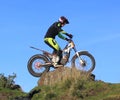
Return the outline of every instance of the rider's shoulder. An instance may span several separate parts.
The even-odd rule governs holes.
[[[60,28],[61,26],[62,25],[58,22],[54,22],[52,25],[52,26]]]

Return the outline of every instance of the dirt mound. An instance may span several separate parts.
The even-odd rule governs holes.
[[[95,76],[94,75],[90,73],[82,72],[81,71],[76,69],[77,68],[63,67],[61,68],[57,68],[56,70],[47,72],[48,73],[43,74],[39,80],[38,81],[38,86],[45,85],[52,85],[60,82],[64,82],[66,80],[70,78],[74,78],[75,79],[85,77],[83,76],[91,78],[93,81],[95,78]]]

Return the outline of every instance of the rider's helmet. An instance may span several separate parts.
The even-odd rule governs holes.
[[[67,18],[63,16],[62,15],[59,19],[59,22],[63,23],[61,24],[66,24],[64,23],[69,24],[69,22]]]

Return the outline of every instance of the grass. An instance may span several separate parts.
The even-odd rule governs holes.
[[[120,84],[111,84],[100,81],[94,81],[78,79],[74,80],[73,79],[69,79],[64,82],[63,83],[50,86],[36,87],[37,88],[41,88],[41,92],[32,98],[32,100],[119,100],[120,98]]]
[[[41,92],[32,98],[32,100],[120,100],[120,84],[116,84],[106,83],[102,81],[93,80],[90,76],[92,74],[84,73],[80,72],[74,69],[73,70],[68,70],[68,72],[65,71],[69,76],[62,77],[62,78],[61,82],[56,83],[56,81],[54,84],[54,80],[51,85],[46,85],[35,87],[37,88],[41,88]],[[54,74],[59,76],[60,79],[61,72],[60,74],[56,74],[59,72],[55,73]],[[69,71],[70,71],[71,75],[69,75]],[[54,77],[53,75],[52,77]]]
[[[41,90],[40,92],[35,94],[32,98],[31,100],[120,100],[120,84],[104,83],[106,82],[94,80],[90,77],[90,74],[83,73],[78,71],[74,69],[73,70],[68,70],[68,72],[66,71],[63,73],[67,73],[69,76],[66,75],[65,77],[62,76],[62,81],[58,80],[60,82],[55,81],[55,84],[54,81],[55,79],[49,83],[52,83],[49,85],[39,85],[33,88],[31,91],[36,90]],[[0,96],[2,95],[7,96],[7,99],[3,99],[6,100],[11,100],[17,96],[26,96],[27,94],[28,93],[24,93],[18,90],[13,90],[6,88],[4,88],[0,87]],[[59,77],[60,79],[61,71],[59,76],[59,74],[55,75]],[[54,74],[53,72],[52,74],[53,76],[51,77],[54,77]],[[70,71],[71,75],[69,75],[69,71]],[[56,72],[58,73],[58,71]]]
[[[0,98],[3,100],[14,100],[12,99],[18,96],[25,96],[27,94],[22,92],[21,91],[8,89],[9,88],[0,88]],[[2,99],[3,98],[5,99]]]

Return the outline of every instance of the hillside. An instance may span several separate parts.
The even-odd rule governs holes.
[[[6,88],[1,88],[0,86],[0,100],[120,100],[120,84],[105,83],[105,82],[99,80],[95,80],[95,75],[94,75],[90,73],[84,73],[79,71],[75,69],[68,68],[64,67],[66,68],[57,69],[48,73],[43,75],[38,81],[38,86],[34,87],[29,93],[25,93],[21,91],[18,89],[14,89],[14,90]]]

